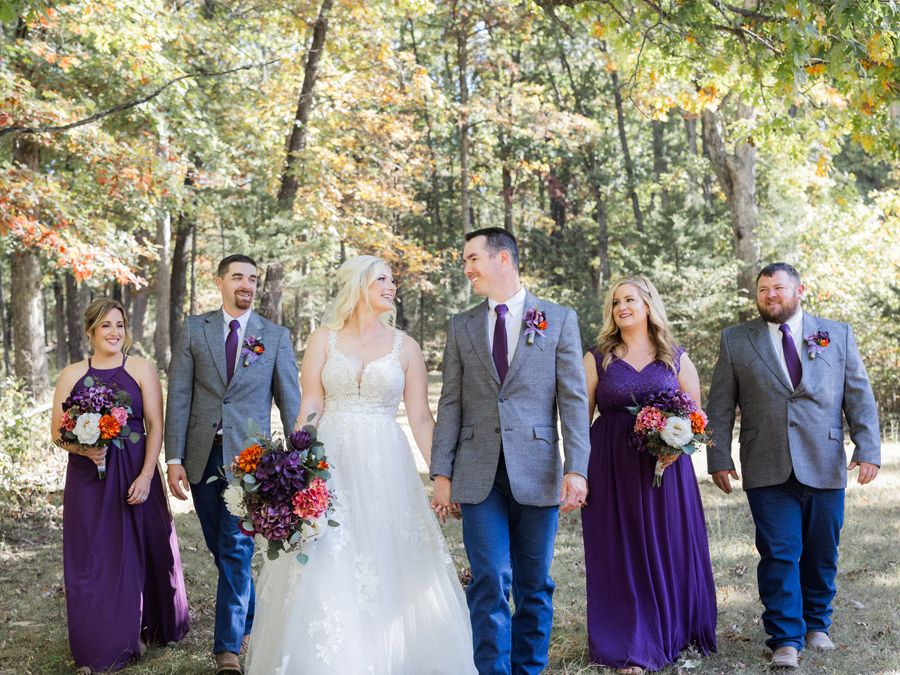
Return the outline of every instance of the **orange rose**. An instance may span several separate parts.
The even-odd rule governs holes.
[[[112,439],[117,437],[121,429],[120,425],[115,418],[110,415],[104,415],[99,421],[99,427],[101,434],[101,438],[106,439]]]
[[[245,473],[252,473],[256,468],[260,458],[264,451],[259,445],[253,444],[240,453],[234,460],[238,468]]]
[[[323,460],[318,463],[317,468],[319,469],[323,469],[328,470],[329,466],[326,461]]]
[[[691,413],[689,417],[692,428],[692,432],[696,434],[704,432],[708,421],[707,416],[702,411],[698,410]]]

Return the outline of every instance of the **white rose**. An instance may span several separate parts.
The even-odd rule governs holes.
[[[80,443],[84,445],[92,445],[99,439],[100,433],[99,422],[102,416],[100,413],[87,413],[79,417],[73,431]]]
[[[690,420],[674,416],[667,419],[666,428],[660,430],[660,437],[670,446],[676,448],[680,448],[690,442],[693,438],[693,434]]]
[[[327,518],[323,516],[312,521],[311,525],[303,524],[301,528],[301,541],[306,542],[316,541],[327,529]]]
[[[223,498],[227,509],[231,515],[242,519],[246,518],[248,514],[243,498],[244,491],[240,486],[229,485],[224,492]]]

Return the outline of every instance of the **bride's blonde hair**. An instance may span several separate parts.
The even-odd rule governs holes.
[[[675,370],[675,352],[674,337],[670,330],[665,309],[658,291],[649,279],[638,275],[626,277],[620,277],[612,283],[605,297],[603,313],[603,325],[597,337],[597,344],[602,357],[602,367],[605,371],[614,357],[622,358],[628,351],[622,339],[621,333],[613,314],[613,303],[616,290],[624,285],[632,285],[636,287],[640,296],[648,307],[648,331],[651,342],[655,349],[657,359],[661,361],[669,368]]]
[[[326,309],[321,324],[331,330],[341,330],[351,317],[358,303],[362,300],[371,308],[368,298],[368,288],[388,265],[383,259],[369,255],[360,255],[346,260],[337,271],[336,278],[338,289],[337,293]],[[394,328],[397,309],[393,309],[380,315],[379,320],[385,327]]]

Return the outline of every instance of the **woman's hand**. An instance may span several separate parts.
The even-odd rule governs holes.
[[[679,455],[677,454],[668,454],[664,455],[659,455],[657,460],[661,463],[661,468],[665,469],[672,464],[678,459]]]
[[[82,454],[91,460],[98,466],[104,465],[106,460],[107,450],[106,446],[102,448],[83,446],[79,446],[78,454]]]
[[[133,505],[139,504],[145,502],[149,494],[151,484],[151,480],[147,473],[142,471],[140,475],[134,480],[129,488],[127,495],[128,496],[127,503]]]

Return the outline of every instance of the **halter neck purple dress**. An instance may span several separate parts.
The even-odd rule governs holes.
[[[132,399],[132,412],[127,421],[128,428],[141,434],[137,442],[125,441],[122,450],[110,444],[107,456],[107,479],[99,480],[96,465],[87,457],[69,453],[64,495],[63,540],[65,585],[70,648],[77,668],[86,667],[102,672],[117,670],[140,657],[140,638],[160,645],[181,640],[189,630],[190,619],[176,534],[159,472],[154,470],[148,499],[143,504],[129,505],[126,497],[130,485],[140,474],[144,462],[146,437],[143,424],[141,391],[139,385],[125,369],[123,364],[115,369],[96,369],[90,363],[86,375],[127,391]],[[72,391],[85,387],[83,377]]]
[[[689,457],[681,457],[665,470],[660,488],[651,487],[656,457],[636,450],[627,441],[636,419],[625,409],[650,394],[679,386],[677,374],[656,360],[639,372],[622,359],[614,358],[605,372],[602,368],[602,355],[592,347],[599,377],[596,399],[600,415],[591,426],[591,452],[588,471],[589,496],[582,512],[587,591],[587,622],[591,663],[618,668],[638,667],[655,671],[678,660],[680,651],[693,643],[704,654],[716,651],[716,599],[703,509],[693,466]],[[678,365],[684,349],[677,347],[675,361]]]

